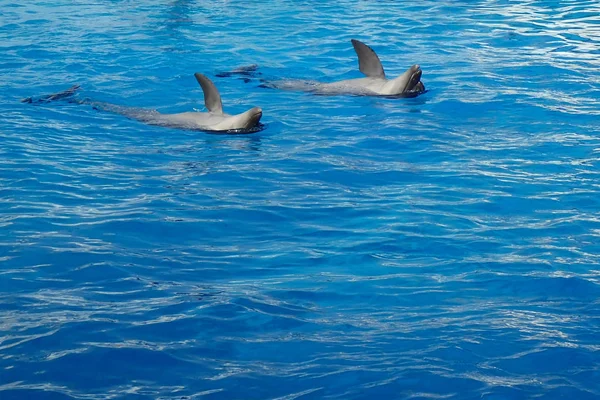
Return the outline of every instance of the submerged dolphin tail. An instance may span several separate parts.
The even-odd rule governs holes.
[[[380,78],[385,78],[384,70],[379,58],[373,49],[365,44],[357,40],[353,39],[351,41],[358,57],[359,65],[359,70],[364,74],[369,77]]]
[[[226,77],[239,76],[244,77],[245,80],[250,78],[254,78],[259,75],[262,75],[262,73],[258,71],[258,64],[252,64],[250,65],[242,66],[238,67],[233,70],[229,71],[225,71],[216,73],[216,76],[222,78]]]
[[[23,103],[47,103],[53,101],[59,100],[66,99],[72,96],[80,89],[80,85],[74,85],[66,90],[56,93],[42,96],[38,98],[30,97],[25,98],[20,101]]]
[[[204,75],[199,73],[193,74],[200,85],[204,93],[205,107],[211,112],[217,114],[223,114],[222,103],[220,95],[216,87],[212,81]]]

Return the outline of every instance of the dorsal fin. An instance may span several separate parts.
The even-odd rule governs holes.
[[[361,42],[357,40],[353,39],[351,41],[359,60],[359,70],[368,77],[385,78],[384,70],[380,61],[377,55],[372,48]]]
[[[212,113],[221,114],[223,113],[221,97],[216,87],[212,81],[205,76],[199,73],[195,73],[194,75],[203,90],[205,103],[206,108]]]

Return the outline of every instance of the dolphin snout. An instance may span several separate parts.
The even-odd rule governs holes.
[[[405,91],[413,91],[421,87],[425,88],[424,87],[420,80],[422,75],[422,71],[419,65],[415,63],[410,69],[412,73],[410,78],[407,84]]]
[[[256,118],[256,122],[258,122],[262,116],[262,109],[259,107],[255,107],[250,110],[250,114],[252,115],[252,118]]]
[[[422,73],[422,69],[421,71],[420,65],[416,64],[410,68],[412,73],[411,78],[411,82],[413,78],[414,79],[420,80]]]
[[[252,128],[256,126],[259,122],[262,116],[262,109],[259,107],[253,107],[253,108],[247,111],[246,113],[248,116],[248,120],[246,126],[246,128]]]

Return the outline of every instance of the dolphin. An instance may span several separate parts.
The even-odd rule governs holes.
[[[26,98],[21,102],[32,103],[39,103],[65,99],[69,102],[74,103],[91,105],[96,109],[116,113],[148,124],[181,129],[233,133],[250,133],[261,130],[260,120],[262,116],[262,108],[254,107],[242,113],[233,115],[224,113],[220,94],[212,81],[201,73],[193,74],[203,90],[205,105],[208,112],[200,112],[196,111],[171,114],[162,114],[155,110],[121,106],[103,102],[92,101],[88,99],[77,99],[71,98],[80,87],[76,85],[62,92],[42,97],[38,99]]]
[[[262,87],[293,90],[301,90],[317,94],[329,95],[344,94],[371,96],[400,97],[415,97],[426,92],[424,85],[421,81],[422,71],[418,64],[413,65],[401,75],[393,79],[387,79],[381,61],[373,49],[359,40],[352,39],[351,42],[358,57],[359,69],[366,77],[339,81],[330,83],[325,83],[314,81],[285,80],[272,82],[263,82]],[[235,69],[232,73],[242,74]],[[248,73],[244,68],[238,70]],[[255,68],[249,71],[254,72]]]

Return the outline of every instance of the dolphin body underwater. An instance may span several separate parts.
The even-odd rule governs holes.
[[[426,92],[425,86],[421,81],[422,71],[419,65],[414,64],[401,75],[393,79],[387,79],[381,61],[373,49],[360,41],[352,38],[351,42],[358,57],[359,69],[366,77],[326,83],[310,80],[300,80],[288,79],[272,81],[261,79],[261,87],[288,90],[298,90],[323,95],[336,95],[345,94],[363,96],[376,96],[396,98],[406,98],[415,97]],[[234,75],[240,75],[245,82],[249,82],[249,78],[261,74],[257,72],[257,65],[240,67],[230,72],[223,72],[215,75],[219,77],[228,77]]]
[[[188,130],[197,130],[213,132],[234,133],[252,133],[261,130],[262,126],[259,122],[262,116],[262,110],[258,107],[254,107],[242,113],[234,115],[227,114],[223,112],[221,97],[213,82],[205,76],[199,73],[193,74],[203,90],[205,103],[208,112],[186,112],[174,114],[162,114],[155,110],[121,106],[109,103],[93,101],[88,99],[80,99],[73,97],[80,87],[76,85],[62,92],[42,97],[38,99],[26,98],[21,102],[32,103],[44,103],[59,100],[65,100],[71,103],[86,104],[100,110],[116,113],[148,124]]]

